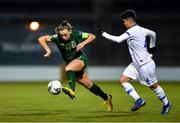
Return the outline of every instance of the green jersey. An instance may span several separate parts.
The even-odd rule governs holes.
[[[61,37],[60,36],[56,34],[52,35],[51,41],[52,41],[56,44],[60,51],[65,61],[68,62],[72,61],[72,60],[77,58],[81,56],[81,55],[85,55],[81,50],[77,52],[76,49],[77,45],[83,41],[88,38],[88,33],[83,32],[79,31],[73,30],[71,34],[70,39],[67,41],[63,41]]]

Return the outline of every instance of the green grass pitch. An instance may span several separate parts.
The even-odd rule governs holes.
[[[153,92],[148,88],[137,83],[133,83],[136,90],[141,96],[141,97],[145,99],[147,103],[143,108],[136,112],[131,112],[130,110],[133,104],[133,100],[126,94],[119,84],[114,82],[102,83],[96,83],[105,91],[112,94],[113,98],[114,110],[108,113],[102,99],[96,96],[95,96],[86,89],[81,86],[82,85],[77,84],[76,91],[76,99],[72,100],[63,93],[55,96],[51,95],[47,92],[47,82],[42,83],[36,82],[32,83],[0,83],[0,122],[8,121],[9,122],[14,121],[18,122],[22,121],[29,122],[27,121],[36,122],[73,122],[83,122],[87,121],[96,122],[131,122],[135,121],[138,122],[142,121],[145,122],[152,121],[157,122],[161,122],[168,121],[166,122],[176,121],[180,121],[180,93],[179,95],[180,87],[180,83],[159,83],[164,89],[169,99],[172,103],[173,107],[169,115],[165,116],[160,115],[162,105]],[[65,82],[63,85],[67,86]]]

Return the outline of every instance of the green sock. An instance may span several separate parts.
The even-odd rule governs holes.
[[[71,90],[75,91],[76,78],[75,73],[71,70],[70,70],[66,72],[68,79],[68,83],[71,89]]]
[[[99,87],[95,84],[93,84],[93,85],[89,90],[96,95],[101,97],[102,99],[107,100],[108,97],[106,93],[103,92],[100,88],[101,87]]]

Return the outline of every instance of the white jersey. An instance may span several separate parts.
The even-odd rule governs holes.
[[[155,46],[156,36],[155,32],[152,31],[148,29],[141,27],[137,24],[135,25],[126,31],[126,32],[119,36],[116,36],[110,35],[107,33],[106,32],[102,34],[102,36],[112,41],[118,42],[119,43],[123,41],[123,40],[127,40],[127,42],[129,50],[133,63],[137,64],[138,65],[142,65],[146,63],[151,59],[150,55],[147,50],[147,47],[146,36],[150,36],[150,48],[154,47]]]

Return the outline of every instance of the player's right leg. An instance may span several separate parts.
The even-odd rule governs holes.
[[[84,62],[83,61],[78,59],[75,59],[69,63],[65,68],[65,70],[67,75],[68,81],[68,85],[69,83],[70,88],[64,87],[62,89],[65,94],[67,94],[72,100],[75,96],[75,94],[74,90],[75,92],[76,77],[75,72],[81,71],[82,70],[84,66]]]
[[[120,81],[119,81],[121,85],[127,93],[128,95],[132,97],[135,101],[135,103],[131,110],[132,111],[136,111],[146,104],[146,103],[142,98],[141,99],[139,95],[134,88],[129,82],[131,79],[136,79],[137,77],[137,72],[135,68],[134,68],[132,64],[130,64],[125,70],[121,76],[120,79]]]
[[[130,79],[130,78],[124,75],[121,75],[120,79],[120,83],[121,85],[127,93],[128,95],[132,97],[135,101],[135,103],[131,110],[132,111],[136,111],[146,104],[146,102],[141,98],[140,97],[132,85],[128,82]]]
[[[94,94],[101,97],[105,102],[106,106],[107,106],[107,110],[110,111],[112,111],[113,110],[112,97],[110,94],[106,94],[100,87],[92,82],[88,77],[86,72],[85,72],[80,76],[79,76],[77,80],[78,80],[78,82],[84,86],[84,87],[88,89]]]

